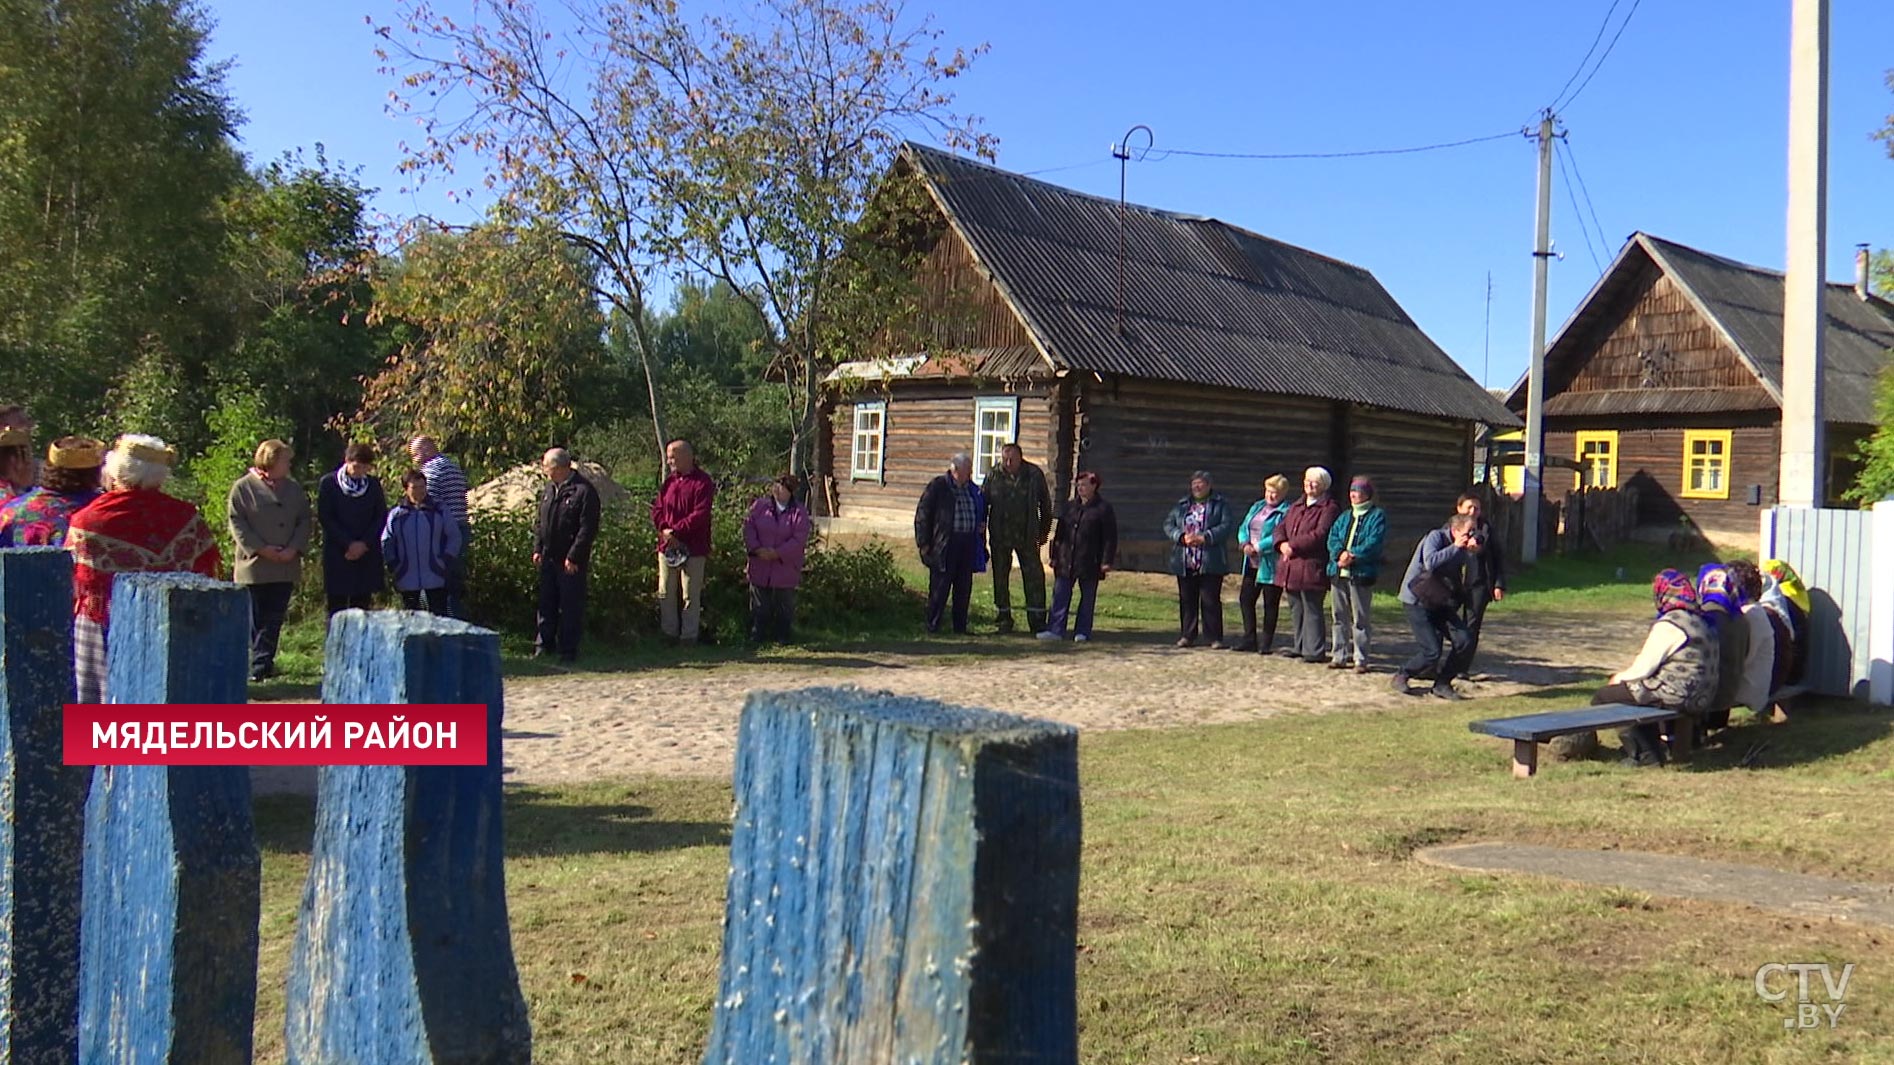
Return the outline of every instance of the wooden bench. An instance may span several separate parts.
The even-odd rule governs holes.
[[[1512,768],[1515,778],[1528,778],[1536,774],[1538,744],[1559,736],[1665,722],[1681,717],[1677,711],[1627,704],[1607,704],[1576,709],[1469,722],[1469,731],[1511,740],[1514,744]]]

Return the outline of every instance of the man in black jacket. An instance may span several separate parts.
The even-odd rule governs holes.
[[[600,502],[596,489],[574,469],[570,454],[561,447],[546,452],[541,465],[550,482],[540,497],[534,535],[533,561],[538,570],[539,582],[535,658],[555,650],[563,663],[572,663],[576,658],[583,618],[589,557],[599,526]]]
[[[920,557],[929,570],[927,630],[937,633],[951,592],[953,632],[965,635],[968,627],[969,602],[979,540],[984,536],[981,492],[972,482],[972,463],[966,454],[956,454],[950,461],[949,471],[931,480],[918,504],[915,517],[915,537]]]

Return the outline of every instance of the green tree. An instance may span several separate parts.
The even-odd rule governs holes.
[[[9,386],[50,429],[104,428],[111,387],[137,362],[183,379],[202,377],[203,355],[223,348],[228,330],[201,298],[217,276],[223,237],[218,205],[243,172],[230,138],[238,117],[223,88],[223,66],[204,61],[207,26],[201,12],[183,0],[0,0],[0,263],[0,352],[34,372],[14,374]]]
[[[886,0],[767,0],[742,15],[687,15],[674,0],[577,0],[557,34],[528,0],[481,0],[472,19],[441,15],[428,0],[405,0],[386,27],[388,73],[400,79],[397,109],[413,112],[427,131],[406,166],[421,173],[450,174],[463,156],[474,156],[514,217],[545,222],[598,257],[601,295],[628,323],[647,383],[654,438],[664,440],[648,300],[654,270],[680,269],[723,282],[753,305],[776,339],[766,374],[783,385],[797,468],[806,469],[813,444],[819,384],[838,347],[829,337],[885,332],[886,316],[847,294],[850,238],[905,138],[919,131],[990,156],[992,141],[954,111],[946,83],[967,69],[970,53],[939,47],[943,31]]]
[[[618,394],[604,350],[604,316],[594,300],[596,264],[545,229],[482,226],[466,233],[434,233],[410,242],[398,263],[377,279],[372,319],[392,326],[400,348],[366,384],[359,419],[386,440],[428,431],[477,466],[511,465],[550,445],[567,442],[582,419],[594,418]]]
[[[299,456],[323,466],[339,460],[343,439],[324,431],[337,417],[360,409],[363,379],[379,369],[391,341],[386,330],[369,325],[373,295],[369,275],[374,253],[365,214],[371,190],[362,186],[355,174],[328,160],[321,145],[316,146],[313,165],[292,154],[258,171],[233,194],[225,208],[228,313],[238,324],[235,348],[214,370],[218,389],[258,395],[267,414],[285,425]]]

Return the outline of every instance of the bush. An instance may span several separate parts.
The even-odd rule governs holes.
[[[605,507],[593,553],[587,596],[586,627],[588,638],[623,642],[657,638],[660,632],[656,600],[656,542],[649,518],[649,495]],[[854,550],[830,547],[813,537],[808,554],[798,609],[799,628],[832,631],[864,631],[900,611],[918,617],[891,553],[878,543]],[[523,514],[476,516],[469,562],[469,612],[473,621],[506,633],[529,635],[533,632],[538,578],[531,561],[532,516]],[[749,607],[741,524],[753,498],[745,491],[724,491],[713,510],[712,553],[707,564],[702,629],[708,638],[740,640],[747,630]]]

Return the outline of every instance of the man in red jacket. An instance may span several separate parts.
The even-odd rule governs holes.
[[[711,512],[715,489],[714,481],[696,465],[691,444],[679,438],[666,447],[666,463],[669,471],[651,508],[652,520],[657,533],[658,583],[662,629],[667,639],[693,644],[698,638],[705,566],[711,545]]]

